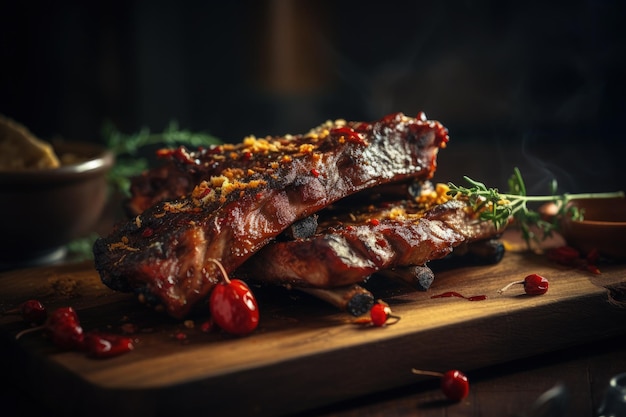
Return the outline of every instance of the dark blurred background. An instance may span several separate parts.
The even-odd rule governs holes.
[[[532,193],[546,193],[549,179],[556,178],[564,192],[609,191],[626,188],[624,130],[621,125],[626,111],[626,1],[460,1],[250,0],[226,2],[190,1],[97,1],[5,2],[0,8],[0,112],[28,126],[37,136],[100,141],[102,124],[110,120],[119,130],[131,134],[144,126],[158,133],[174,119],[184,129],[211,133],[225,141],[238,141],[248,133],[258,136],[305,132],[327,119],[374,120],[397,110],[414,117],[420,110],[450,128],[450,146],[440,153],[437,180],[460,182],[463,174],[503,188],[514,166],[520,166]]]

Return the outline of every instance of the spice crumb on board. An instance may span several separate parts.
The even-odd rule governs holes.
[[[75,279],[65,275],[52,275],[48,277],[47,281],[49,293],[50,295],[68,298],[74,298],[80,296],[79,292],[81,285],[81,283]]]

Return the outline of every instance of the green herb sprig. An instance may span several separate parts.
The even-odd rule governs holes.
[[[584,219],[584,213],[575,206],[567,204],[572,200],[587,198],[605,198],[624,197],[623,191],[605,193],[557,194],[557,181],[553,180],[550,187],[550,194],[545,196],[528,196],[520,170],[516,167],[513,174],[508,181],[509,190],[505,193],[501,193],[495,188],[488,188],[482,182],[476,181],[466,176],[464,178],[470,185],[470,187],[457,186],[452,183],[448,183],[449,189],[448,194],[454,197],[461,195],[466,198],[472,207],[479,215],[482,220],[492,221],[498,230],[512,220],[519,226],[522,236],[529,246],[531,241],[538,241],[551,236],[554,231],[558,231],[560,219],[564,216],[569,216],[574,220],[580,220]],[[554,203],[557,208],[557,214],[550,219],[546,219],[539,213],[528,207],[528,203],[550,203]],[[535,234],[534,229],[540,230],[540,235]]]
[[[109,188],[111,192],[116,192],[128,197],[131,179],[140,174],[149,167],[149,160],[142,152],[149,146],[170,146],[185,145],[193,148],[223,143],[219,138],[206,133],[189,131],[180,129],[177,121],[171,121],[164,131],[160,133],[152,133],[149,129],[144,128],[133,134],[125,134],[120,131],[110,122],[105,123],[101,131],[105,146],[115,155],[115,163],[108,175]],[[98,236],[95,232],[87,236],[78,238],[67,244],[68,255],[72,260],[84,260],[93,259],[92,247]]]
[[[189,131],[180,129],[179,124],[172,120],[162,133],[153,133],[145,127],[133,134],[125,134],[116,129],[112,122],[105,123],[102,130],[102,135],[108,149],[112,151],[116,158],[116,162],[109,174],[109,182],[114,189],[128,196],[130,183],[130,179],[148,168],[149,163],[147,158],[140,153],[147,147],[157,145],[167,147],[167,146],[186,145],[193,148],[223,143],[220,139],[207,133]]]

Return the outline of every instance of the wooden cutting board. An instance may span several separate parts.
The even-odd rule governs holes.
[[[252,335],[242,338],[200,331],[200,316],[192,323],[168,318],[143,306],[131,295],[114,292],[102,285],[91,263],[71,264],[0,273],[0,338],[4,368],[14,380],[47,405],[67,415],[130,416],[181,415],[187,412],[220,415],[283,415],[418,382],[424,378],[411,374],[411,367],[432,370],[461,369],[469,373],[475,369],[625,333],[626,310],[610,302],[607,288],[626,284],[626,265],[604,265],[601,276],[549,262],[544,255],[508,252],[498,265],[465,267],[439,271],[429,291],[421,292],[373,279],[369,284],[402,320],[383,329],[354,324],[354,318],[309,295],[280,288],[254,288],[262,311],[260,328]],[[50,308],[71,304],[77,310],[85,330],[98,329],[117,331],[129,323],[135,326],[136,349],[128,354],[105,360],[90,359],[80,352],[61,352],[39,333],[31,333],[15,341],[15,335],[26,326],[18,315],[10,312],[27,298],[38,298]],[[519,285],[501,295],[496,291],[508,283],[532,273],[542,274],[550,280],[550,290],[543,296],[526,296]],[[470,301],[460,298],[430,298],[451,290],[467,296],[487,295],[484,301]]]

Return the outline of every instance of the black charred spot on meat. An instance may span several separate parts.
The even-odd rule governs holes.
[[[505,252],[505,247],[501,240],[496,238],[492,239],[482,240],[468,244],[468,254],[474,264],[483,265],[498,264],[502,259]]]
[[[502,260],[505,253],[505,247],[501,240],[497,237],[465,243],[456,247],[448,256],[438,260],[431,261],[430,265],[438,271],[466,266],[476,266],[493,265],[498,263]]]
[[[111,289],[122,292],[130,292],[132,288],[127,277],[109,272],[110,268],[108,264],[110,260],[108,243],[103,238],[99,238],[94,243],[93,248],[95,269],[100,273],[101,281]]]
[[[425,266],[416,266],[412,267],[415,277],[416,288],[421,291],[427,291],[430,287],[434,280],[435,276],[433,271],[429,267],[424,265]]]
[[[435,138],[435,133],[432,131],[426,131],[419,125],[410,125],[405,137],[407,142],[408,143],[419,148],[425,148],[432,145]]]
[[[356,317],[363,315],[370,311],[374,304],[375,300],[373,294],[369,293],[363,293],[357,294],[351,298],[346,307],[346,311]]]
[[[431,181],[415,181],[411,182],[408,188],[408,193],[411,197],[415,198],[421,195],[421,194],[433,191],[435,189]]]
[[[336,165],[339,169],[339,172],[343,172],[347,170],[350,170],[357,165],[357,158],[353,154],[349,152],[344,152],[346,153],[341,154],[339,158],[337,158]]]
[[[317,229],[318,225],[318,215],[314,214],[295,222],[276,238],[279,241],[285,241],[308,238],[314,235]]]

